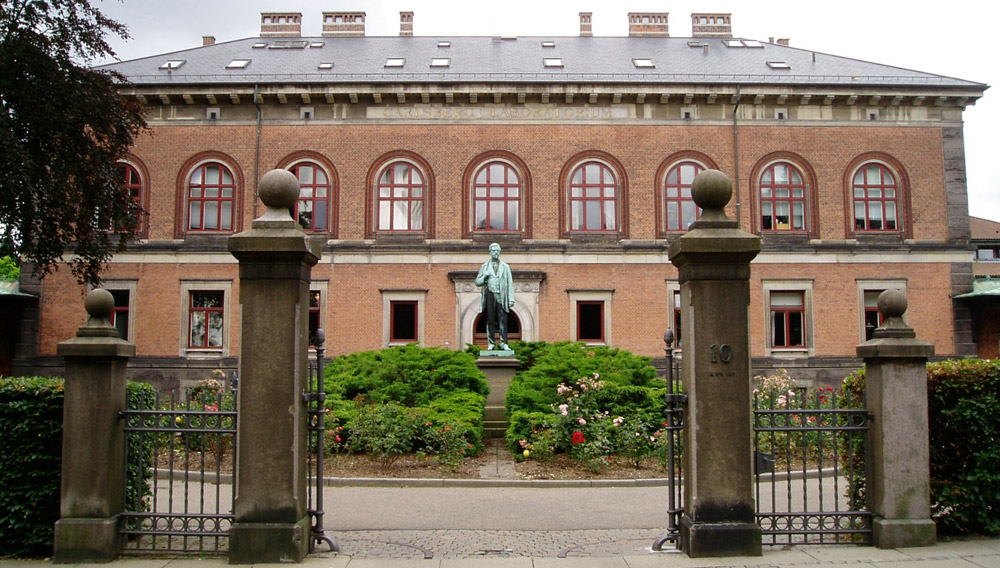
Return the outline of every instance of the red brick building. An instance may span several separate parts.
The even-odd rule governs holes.
[[[719,168],[734,180],[735,196],[727,212],[763,240],[763,251],[752,265],[751,341],[755,368],[789,367],[795,377],[837,380],[858,364],[853,350],[879,322],[873,299],[886,287],[904,288],[910,300],[908,323],[943,356],[975,354],[969,310],[951,296],[971,290],[972,265],[961,113],[983,95],[986,85],[765,42],[732,37],[730,14],[692,14],[691,37],[670,37],[667,14],[629,14],[629,37],[592,37],[590,13],[581,13],[580,37],[413,37],[413,13],[401,13],[400,37],[365,37],[364,13],[327,12],[321,37],[302,37],[299,13],[262,13],[260,36],[203,46],[111,65],[133,83],[122,92],[147,104],[151,135],[141,137],[121,170],[143,207],[142,240],[114,259],[104,278],[119,302],[117,324],[137,348],[133,377],[171,381],[204,376],[212,367],[234,368],[239,351],[240,308],[237,266],[225,243],[262,212],[255,181],[271,168],[287,168],[298,175],[303,190],[296,214],[305,229],[322,242],[323,258],[313,271],[314,324],[325,328],[332,355],[414,341],[457,349],[475,341],[480,296],[472,280],[491,242],[499,242],[514,272],[516,333],[525,340],[579,340],[659,356],[667,327],[676,330],[677,273],[667,255],[668,246],[698,215],[689,195],[690,178],[705,168]],[[22,291],[40,294],[37,310],[28,310],[15,364],[22,370],[58,367],[54,348],[80,325],[80,288],[65,270],[38,283],[23,278]]]

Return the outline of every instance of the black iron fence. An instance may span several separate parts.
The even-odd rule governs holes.
[[[120,516],[125,551],[172,552],[223,552],[228,549],[228,535],[233,519],[235,448],[237,415],[235,392],[226,390],[218,381],[206,381],[179,401],[157,394],[153,400],[134,401],[122,415],[125,434],[126,492],[125,511]]]
[[[871,544],[871,516],[865,500],[865,478],[864,455],[867,436],[869,414],[865,408],[849,408],[833,388],[794,388],[754,392],[753,426],[754,437],[757,517],[766,545],[818,543]]]
[[[667,437],[667,472],[668,485],[667,506],[668,520],[667,533],[654,541],[652,548],[657,551],[662,550],[665,544],[671,543],[675,548],[679,548],[679,523],[684,510],[683,505],[683,467],[682,462],[684,413],[687,397],[683,392],[681,384],[681,361],[680,353],[673,349],[673,332],[669,330],[664,334],[666,362],[665,376],[668,386],[665,410],[665,426],[661,430]]]

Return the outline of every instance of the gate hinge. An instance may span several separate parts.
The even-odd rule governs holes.
[[[303,392],[302,395],[302,400],[307,403],[312,402],[317,402],[321,403],[325,402],[326,395],[325,392]]]

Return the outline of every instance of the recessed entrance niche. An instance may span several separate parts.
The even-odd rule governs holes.
[[[454,282],[456,299],[456,324],[454,349],[463,349],[470,344],[486,346],[486,336],[485,321],[480,314],[481,292],[474,282],[477,272],[472,270],[449,272],[449,278]],[[515,303],[508,316],[508,340],[537,341],[539,336],[538,317],[540,284],[545,279],[545,273],[538,271],[523,271],[512,269],[512,275],[514,283]]]

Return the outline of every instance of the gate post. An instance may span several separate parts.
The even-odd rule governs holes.
[[[669,248],[670,261],[678,268],[681,291],[681,322],[684,341],[683,387],[689,398],[684,417],[684,514],[681,520],[681,548],[691,557],[761,555],[761,530],[755,519],[752,480],[749,327],[749,290],[750,262],[760,252],[760,238],[739,229],[739,224],[725,215],[724,208],[732,196],[732,186],[728,177],[718,170],[705,170],[692,183],[692,198],[703,210],[701,218]]]
[[[124,435],[120,415],[126,407],[126,369],[128,360],[135,354],[134,345],[120,339],[118,331],[109,321],[114,304],[111,292],[97,288],[88,294],[85,301],[88,318],[75,337],[60,343],[56,352],[65,358],[65,379],[61,479],[60,520],[55,524],[54,547],[54,563],[109,562],[119,555],[121,548],[119,517],[124,505]]]
[[[927,382],[926,360],[934,354],[934,345],[916,338],[916,333],[901,319],[907,308],[906,296],[901,290],[886,290],[878,296],[878,307],[885,319],[883,325],[876,329],[871,340],[857,347],[857,355],[865,360],[866,372],[865,398],[867,407],[872,416],[867,448],[868,478],[867,494],[869,508],[873,514],[873,544],[880,548],[931,546],[936,543],[936,526],[930,516],[929,456]]]
[[[310,521],[307,511],[307,491],[306,404],[302,398],[308,387],[308,294],[312,266],[318,262],[319,253],[289,213],[300,193],[296,176],[284,170],[273,170],[262,176],[258,191],[267,211],[252,223],[252,229],[229,237],[228,249],[239,260],[241,319],[238,407],[235,520],[230,532],[229,563],[238,564],[301,561],[309,551]]]

